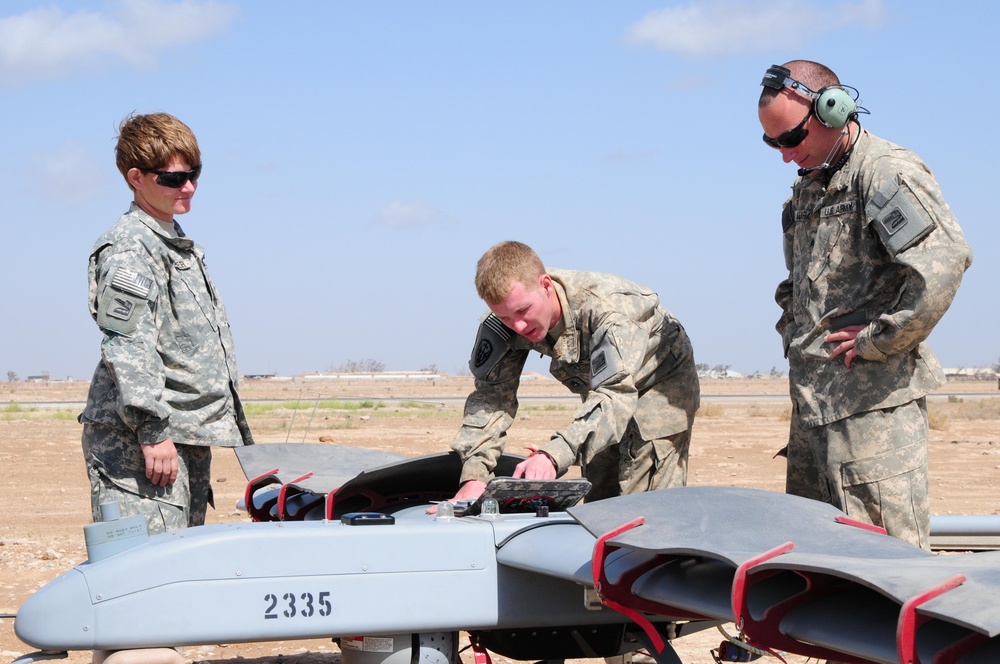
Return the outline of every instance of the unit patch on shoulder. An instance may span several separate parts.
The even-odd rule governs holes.
[[[622,364],[618,350],[612,342],[610,332],[608,332],[590,354],[590,388],[594,389],[598,387],[621,370]]]
[[[476,379],[485,380],[493,369],[510,350],[510,342],[514,335],[513,331],[507,328],[495,315],[491,314],[482,320],[469,364],[470,370]]]
[[[111,301],[111,306],[107,312],[108,315],[121,320],[128,320],[131,316],[137,302],[131,298],[119,296],[114,296]]]
[[[917,244],[934,229],[935,223],[919,212],[896,181],[892,180],[885,184],[868,203],[865,210],[889,253],[893,256]]]
[[[140,317],[140,311],[147,300],[108,287],[99,299],[96,312],[96,322],[102,328],[119,334],[128,335],[135,331]]]
[[[481,338],[475,348],[473,360],[475,369],[481,367],[489,358],[492,354],[493,350],[493,345],[489,338]]]
[[[591,375],[599,375],[607,366],[607,361],[606,352],[602,350],[595,356],[591,358]]]
[[[121,266],[116,271],[98,299],[96,311],[96,322],[101,328],[127,336],[136,330],[140,316],[140,311],[153,294],[154,280],[135,271]]]

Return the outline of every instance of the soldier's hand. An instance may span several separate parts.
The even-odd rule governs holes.
[[[840,329],[832,333],[828,334],[824,337],[824,342],[829,343],[839,343],[831,352],[830,357],[831,361],[843,354],[845,366],[850,369],[853,361],[857,356],[857,352],[855,348],[857,335],[867,325],[852,325]]]
[[[515,478],[523,478],[531,480],[546,480],[555,479],[557,474],[555,464],[552,458],[547,454],[543,452],[536,452],[517,465],[512,476]]]
[[[165,486],[176,481],[178,473],[178,458],[176,448],[171,438],[155,443],[141,445],[145,461],[145,475],[154,485]]]
[[[469,480],[462,485],[456,495],[446,502],[454,502],[466,500],[470,501],[474,500],[483,494],[487,486],[485,482],[474,480]],[[426,514],[435,514],[437,511],[437,505],[433,505],[426,510]]]

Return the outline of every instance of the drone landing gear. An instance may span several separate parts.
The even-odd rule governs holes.
[[[423,664],[458,664],[459,660],[457,650],[458,632],[431,632],[429,633],[347,637],[339,639],[342,664],[409,664],[414,661]]]

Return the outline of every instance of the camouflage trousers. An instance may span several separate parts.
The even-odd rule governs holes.
[[[214,504],[210,480],[211,447],[175,444],[178,455],[178,475],[176,481],[164,487],[154,485],[145,476],[145,458],[133,432],[85,422],[82,440],[83,451],[91,486],[93,520],[100,520],[100,503],[118,501],[122,517],[141,514],[145,517],[150,535],[204,524],[208,504]]]
[[[597,454],[583,469],[582,475],[594,485],[586,497],[587,502],[618,496],[662,489],[685,486],[687,478],[688,454],[691,436],[691,428],[663,439],[644,440],[634,420],[629,425],[621,442]]]
[[[928,490],[928,425],[925,399],[921,398],[898,407],[861,413],[823,426],[808,428],[803,426],[794,409],[787,452],[786,492],[832,504],[853,518],[885,528],[888,534],[929,550],[930,512]]]

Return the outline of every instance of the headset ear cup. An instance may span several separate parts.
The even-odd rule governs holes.
[[[814,112],[818,119],[826,126],[839,129],[847,125],[858,109],[856,103],[848,91],[839,87],[826,87],[820,90],[819,95],[814,103]]]

